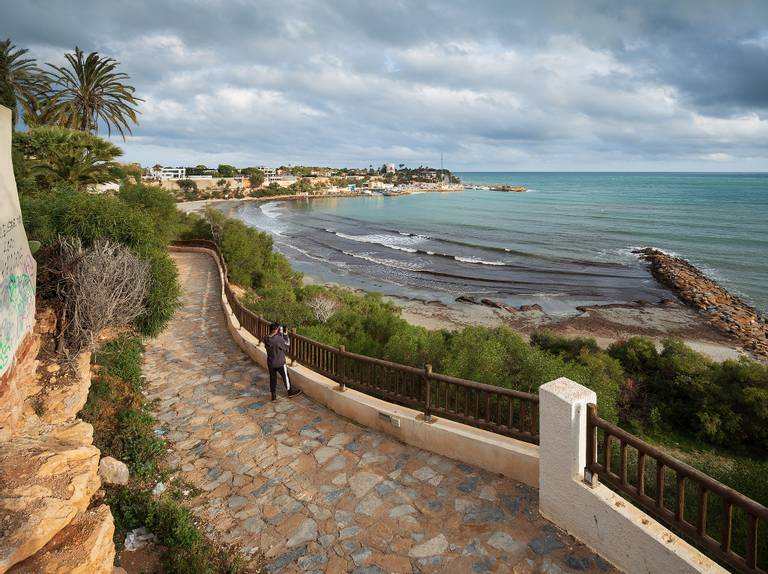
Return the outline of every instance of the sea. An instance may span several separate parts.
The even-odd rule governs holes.
[[[288,257],[295,268],[319,280],[401,297],[450,303],[463,295],[516,305],[539,303],[550,314],[572,315],[578,306],[628,303],[637,301],[658,302],[673,295],[655,281],[634,251],[650,245],[688,260],[706,274],[765,313],[768,308],[768,174],[711,173],[566,173],[466,172],[457,174],[464,184],[525,186],[529,190],[523,193],[477,190],[449,193],[420,193],[399,197],[328,198],[285,202],[246,203],[235,214],[248,224],[272,234],[276,248]]]

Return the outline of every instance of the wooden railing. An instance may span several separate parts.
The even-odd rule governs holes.
[[[760,527],[768,527],[768,508],[735,491],[696,469],[667,454],[598,416],[596,406],[591,404],[588,408],[587,425],[587,471],[611,488],[626,496],[645,511],[716,559],[739,572],[765,574],[768,563],[768,539]]]
[[[289,358],[339,383],[342,389],[348,387],[373,396],[422,411],[426,421],[439,416],[535,444],[539,442],[538,395],[433,373],[429,365],[419,368],[357,354],[313,340],[292,330]],[[240,303],[229,283],[226,263],[216,243],[204,240],[174,241],[176,247],[204,248],[213,252],[225,278],[224,291],[230,307],[241,326],[261,342],[267,337],[270,322],[247,309]]]

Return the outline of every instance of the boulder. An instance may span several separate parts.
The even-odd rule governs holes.
[[[75,372],[66,377],[58,378],[55,384],[47,384],[33,400],[37,401],[41,412],[40,417],[45,423],[58,424],[74,419],[86,403],[91,381],[90,363],[91,353],[85,352],[78,356],[73,367]]]
[[[45,545],[79,513],[85,511],[93,494],[98,490],[100,483],[97,472],[100,451],[92,446],[74,446],[50,439],[15,437],[13,441],[0,444],[0,572],[4,572],[13,565],[22,561],[35,553]]]
[[[114,523],[109,507],[104,504],[77,516],[39,551],[29,558],[11,568],[9,574],[112,574],[115,555],[115,548],[113,543]]]
[[[103,457],[99,464],[99,476],[101,479],[102,483],[122,485],[127,484],[129,480],[129,470],[126,464],[112,457]]]

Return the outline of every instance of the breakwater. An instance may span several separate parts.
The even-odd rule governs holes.
[[[724,333],[737,339],[746,350],[763,359],[768,358],[768,321],[754,308],[705,275],[701,271],[684,259],[666,253],[653,247],[634,251],[650,264],[650,270],[655,279],[671,288],[681,300],[706,314],[711,324]]]

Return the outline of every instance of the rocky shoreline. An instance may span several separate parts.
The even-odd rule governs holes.
[[[645,248],[633,252],[649,263],[651,272],[656,280],[672,289],[683,302],[696,308],[707,316],[710,324],[723,333],[738,340],[746,350],[762,360],[768,359],[768,320],[755,309],[710,278],[706,277],[702,272],[683,258],[670,255],[654,248]]]

